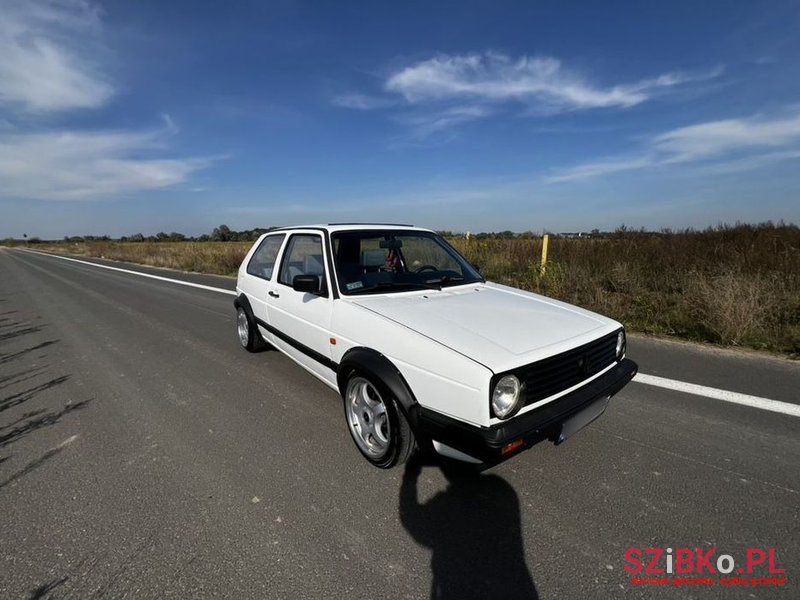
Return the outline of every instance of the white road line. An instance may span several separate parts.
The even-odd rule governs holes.
[[[634,378],[635,382],[643,384],[700,396],[783,414],[800,417],[800,405],[793,404],[690,383],[639,373]],[[91,262],[48,253],[19,249],[32,253],[106,269],[130,274],[225,294],[235,296],[236,292],[215,287],[183,281]]]
[[[60,449],[65,447],[69,445],[76,440],[79,436],[77,434],[71,436],[56,446],[54,449]]]
[[[143,277],[177,284],[186,286],[225,294],[235,296],[235,291],[174,279],[136,271],[81,260],[54,254],[19,248],[17,249],[34,254],[56,258],[63,260],[124,273],[131,274]]]
[[[706,397],[774,412],[793,416],[800,417],[800,405],[753,396],[725,390],[639,373],[634,377],[633,381],[644,384],[667,389]]]

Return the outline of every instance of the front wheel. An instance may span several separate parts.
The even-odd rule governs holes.
[[[415,439],[407,420],[394,399],[385,387],[378,382],[354,372],[348,380],[344,396],[344,408],[349,431],[358,449],[369,462],[380,468],[390,468],[405,463],[413,451],[415,444]]]

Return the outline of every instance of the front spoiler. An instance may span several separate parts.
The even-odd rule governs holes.
[[[583,386],[543,406],[490,427],[477,427],[421,407],[418,417],[418,431],[428,438],[439,442],[488,464],[497,464],[547,438],[558,443],[564,422],[599,400],[610,398],[622,389],[637,374],[638,366],[633,360],[623,359],[603,375]],[[519,440],[523,442],[515,451],[505,454],[501,451],[506,445]]]

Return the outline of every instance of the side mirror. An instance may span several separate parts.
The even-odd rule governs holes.
[[[303,275],[296,275],[292,281],[292,286],[294,290],[299,292],[318,293],[320,290],[320,279],[318,275],[305,274]]]
[[[479,265],[472,263],[473,268],[479,273],[481,273],[481,269]]]

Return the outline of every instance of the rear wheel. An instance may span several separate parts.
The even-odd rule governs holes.
[[[261,337],[252,320],[244,308],[240,306],[237,309],[237,331],[241,346],[250,352],[254,352],[261,347]]]
[[[354,371],[348,380],[344,396],[344,408],[349,431],[358,449],[367,460],[379,468],[390,468],[405,463],[413,451],[415,444],[415,439],[407,420],[388,390],[382,384]]]

